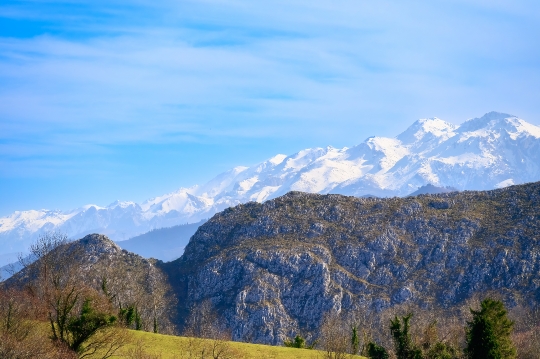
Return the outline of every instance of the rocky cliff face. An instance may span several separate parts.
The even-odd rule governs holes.
[[[322,195],[293,192],[262,204],[252,202],[234,207],[217,214],[196,232],[180,259],[164,265],[179,298],[180,323],[190,308],[205,300],[211,300],[233,332],[234,339],[277,344],[297,331],[308,333],[316,330],[324,313],[332,308],[339,311],[352,311],[363,308],[379,310],[407,301],[428,307],[433,304],[451,306],[460,303],[478,291],[499,290],[510,303],[521,301],[529,303],[540,299],[540,182],[491,191],[452,193],[388,199],[346,197],[341,195]]]

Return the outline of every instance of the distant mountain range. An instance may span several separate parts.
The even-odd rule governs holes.
[[[138,204],[133,202],[115,202],[106,207],[90,205],[66,212],[47,210],[18,211],[0,219],[0,265],[14,260],[15,253],[26,250],[28,245],[41,233],[52,230],[61,231],[73,238],[79,238],[89,233],[103,233],[118,242],[157,228],[169,227],[184,223],[195,223],[231,206],[251,201],[262,202],[294,190],[321,194],[334,193],[361,197],[367,195],[381,197],[406,196],[427,185],[443,188],[449,186],[457,190],[484,190],[540,180],[540,128],[512,115],[491,112],[481,117],[469,120],[458,126],[436,118],[418,120],[404,132],[395,138],[371,137],[355,147],[338,149],[331,147],[306,149],[289,156],[279,154],[252,167],[236,167],[219,175],[204,185],[185,188]]]

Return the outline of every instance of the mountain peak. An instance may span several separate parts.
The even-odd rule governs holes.
[[[494,133],[498,136],[499,134],[508,135],[513,141],[522,136],[526,137],[531,136],[535,138],[540,138],[540,127],[531,124],[515,116],[507,114],[495,112],[490,112],[481,117],[468,120],[459,127],[459,132],[466,135],[467,138],[471,136],[489,136]]]
[[[138,205],[134,202],[128,201],[124,201],[116,200],[107,206],[107,208],[113,209],[114,208],[119,207],[124,209],[129,207],[132,206],[136,206]]]
[[[497,120],[501,120],[509,118],[515,118],[516,116],[510,114],[493,111],[492,111],[483,115],[480,119],[482,119],[490,121]]]
[[[272,157],[267,161],[271,163],[274,165],[278,165],[283,162],[287,155],[281,154],[279,154]]]
[[[457,126],[442,120],[436,117],[432,118],[420,119],[413,123],[409,128],[396,137],[405,144],[412,144],[424,140],[426,136],[446,139],[454,135],[454,131],[457,127]]]
[[[71,243],[78,247],[82,247],[87,255],[94,256],[100,256],[103,254],[114,254],[119,252],[122,250],[119,246],[106,236],[101,234],[89,234],[81,239]]]
[[[493,111],[488,113],[487,113],[481,117],[477,118],[470,119],[463,123],[459,128],[460,132],[472,132],[484,128],[503,123],[506,119],[517,119],[516,116],[511,115],[503,113]]]

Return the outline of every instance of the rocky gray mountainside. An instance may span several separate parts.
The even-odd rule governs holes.
[[[293,192],[261,204],[252,202],[231,208],[217,214],[202,226],[191,239],[181,258],[163,265],[179,298],[179,324],[187,317],[189,309],[205,300],[211,301],[231,330],[235,339],[274,344],[279,344],[295,333],[314,333],[320,324],[322,315],[332,309],[344,312],[367,309],[376,311],[406,302],[414,303],[426,307],[437,305],[448,307],[461,303],[475,293],[496,290],[502,294],[508,303],[530,303],[540,301],[540,182],[489,191],[469,191],[401,198],[358,198],[332,194],[324,195]]]

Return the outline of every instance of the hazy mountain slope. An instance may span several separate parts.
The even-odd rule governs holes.
[[[456,188],[450,187],[439,187],[429,184],[426,185],[421,187],[416,191],[410,194],[409,196],[417,196],[423,194],[436,194],[447,193],[451,192],[458,191]]]
[[[0,220],[0,254],[23,251],[38,234],[48,230],[60,230],[75,238],[94,232],[103,233],[116,240],[124,240],[151,230],[186,223],[194,223],[230,206],[251,201],[261,202],[284,194],[292,190],[316,193],[337,193],[356,196],[371,195],[382,197],[407,195],[428,184],[440,187],[450,186],[460,190],[490,189],[540,180],[540,128],[514,116],[492,112],[457,126],[435,118],[419,120],[396,138],[371,137],[362,143],[351,148],[338,149],[331,147],[306,149],[290,156],[278,155],[253,167],[237,167],[219,175],[205,185],[186,188],[138,204],[130,202],[116,202],[106,207],[91,205],[65,213],[45,210],[17,212]]]
[[[0,254],[0,267],[2,267],[9,264],[17,261],[18,259],[18,252],[7,252],[9,253]]]
[[[4,266],[0,267],[0,282],[9,278],[16,272],[22,269],[22,267],[19,263],[15,262],[10,263]]]
[[[316,330],[323,314],[331,308],[346,311],[365,309],[377,310],[409,301],[425,306],[434,305],[451,306],[462,302],[477,292],[496,290],[510,302],[530,303],[540,301],[540,182],[484,192],[469,191],[401,198],[375,199],[293,192],[261,204],[253,202],[230,208],[217,214],[200,227],[189,243],[180,259],[163,265],[179,298],[180,323],[190,307],[207,299],[212,301],[230,327],[236,341],[249,338],[253,341],[278,344],[295,333],[310,333]]]
[[[182,254],[191,237],[196,231],[205,221],[201,221],[196,223],[180,225],[167,228],[156,229],[146,233],[118,243],[122,248],[146,258],[153,258],[165,261],[170,261],[179,258]]]

